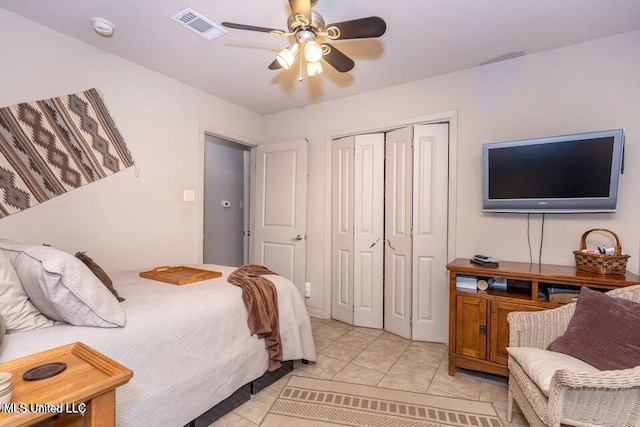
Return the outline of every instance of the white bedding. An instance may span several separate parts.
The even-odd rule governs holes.
[[[80,341],[110,357],[133,371],[133,378],[116,392],[117,426],[183,426],[230,395],[240,387],[264,374],[268,365],[268,354],[261,339],[250,335],[241,289],[228,283],[225,278],[236,268],[213,265],[205,265],[196,267],[223,272],[222,278],[180,286],[139,278],[137,272],[127,272],[111,275],[116,291],[127,300],[121,303],[126,312],[127,322],[124,328],[82,327],[60,324],[48,328],[6,335],[0,357],[0,361],[5,361],[69,343]],[[277,289],[284,360],[306,359],[315,362],[316,357],[309,317],[302,297],[293,283],[280,276],[269,275]]]

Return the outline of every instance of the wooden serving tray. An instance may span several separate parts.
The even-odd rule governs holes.
[[[181,266],[174,267],[168,266],[160,266],[162,267],[157,267],[152,270],[138,273],[140,277],[146,278],[172,284],[177,285],[183,285],[221,277],[222,273],[217,271],[205,270],[191,267]]]

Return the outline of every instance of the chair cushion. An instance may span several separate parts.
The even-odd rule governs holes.
[[[630,300],[611,296],[590,289],[586,287],[582,287],[576,306],[575,312],[569,323],[566,332],[550,344],[547,349],[553,351],[563,353],[580,359],[601,370],[616,370],[633,368],[640,365],[640,304]]]
[[[556,371],[564,369],[580,372],[592,373],[600,371],[598,369],[586,363],[581,360],[565,354],[532,347],[508,347],[507,350],[510,356],[514,358],[523,369],[528,376],[538,387],[542,391],[544,395],[548,397],[552,378]]]

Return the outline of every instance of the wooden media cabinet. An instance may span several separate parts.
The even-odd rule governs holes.
[[[499,266],[476,265],[467,259],[457,259],[448,264],[450,293],[449,308],[449,375],[455,375],[455,367],[480,371],[505,376],[509,374],[507,365],[508,355],[506,351],[509,341],[509,326],[507,320],[507,314],[513,311],[534,311],[560,307],[560,304],[549,302],[543,291],[551,287],[579,291],[583,285],[593,289],[609,290],[639,284],[640,278],[635,274],[628,272],[624,275],[604,275],[578,270],[574,267],[546,264],[536,264],[501,261]],[[506,287],[490,287],[486,290],[470,289],[457,286],[459,282],[458,276],[463,276],[467,281],[496,279],[503,284],[506,279]]]

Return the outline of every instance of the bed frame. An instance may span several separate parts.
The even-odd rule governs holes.
[[[271,372],[268,371],[260,377],[241,387],[237,390],[233,394],[193,420],[184,427],[207,427],[220,418],[250,400],[251,396],[274,383],[293,370],[293,361],[284,361],[279,369]]]

